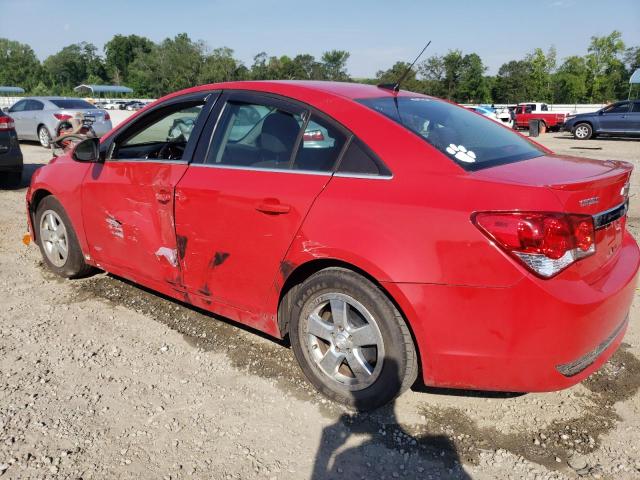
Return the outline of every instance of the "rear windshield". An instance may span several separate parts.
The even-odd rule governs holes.
[[[492,166],[509,163],[541,156],[545,153],[529,141],[492,120],[465,109],[440,100],[422,97],[383,97],[385,98],[359,99],[360,103],[390,118],[416,134],[467,170],[476,170]]]
[[[51,102],[58,107],[64,109],[95,109],[96,107],[90,103],[86,101],[79,99],[52,99]]]

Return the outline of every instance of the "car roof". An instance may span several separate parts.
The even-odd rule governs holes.
[[[87,101],[83,99],[85,98],[74,97],[56,96],[34,96],[30,97],[25,97],[25,99],[40,100],[50,101],[53,100],[80,100]]]
[[[288,80],[272,80],[268,81],[241,81],[214,83],[190,88],[170,94],[159,100],[162,100],[185,94],[209,90],[253,90],[295,97],[300,94],[306,96],[311,93],[323,94],[329,97],[339,97],[353,100],[367,98],[393,97],[398,96],[402,97],[413,96],[427,97],[426,95],[402,90],[397,93],[391,90],[373,85],[347,82],[323,81]]]

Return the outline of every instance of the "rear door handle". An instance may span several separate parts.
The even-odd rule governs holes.
[[[263,213],[275,215],[276,214],[284,214],[289,213],[291,209],[290,205],[280,203],[276,200],[263,200],[257,204],[256,209],[257,210]]]

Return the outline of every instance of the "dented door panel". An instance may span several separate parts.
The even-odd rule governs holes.
[[[192,165],[176,187],[176,232],[186,246],[182,260],[185,285],[189,293],[211,302],[223,303],[250,313],[244,322],[262,330],[271,331],[276,322],[275,314],[266,307],[272,291],[278,287],[280,265],[314,200],[330,179],[330,174],[310,174],[211,167]]]
[[[129,272],[134,279],[139,277],[165,281],[177,285],[181,284],[178,256],[173,217],[174,202],[173,189],[186,170],[188,165],[183,162],[157,161],[125,161],[121,160],[92,165],[82,187],[84,227],[91,254],[97,264],[112,265]]]

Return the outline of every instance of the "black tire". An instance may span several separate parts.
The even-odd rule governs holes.
[[[37,133],[38,135],[38,139],[42,147],[46,148],[50,148],[50,146],[52,138],[47,128],[43,125],[41,125],[38,129]]]
[[[344,268],[332,267],[321,271],[311,276],[295,290],[290,319],[290,339],[295,356],[305,375],[320,393],[333,400],[361,411],[372,410],[390,402],[406,390],[415,382],[418,372],[417,354],[411,334],[402,316],[385,294],[374,284],[359,274]],[[319,351],[313,353],[319,346],[309,346],[307,327],[308,317],[328,295],[342,295],[355,300],[370,313],[382,340],[382,349],[384,353],[377,375],[373,377],[370,384],[359,389],[347,387],[323,371],[313,356],[323,353]],[[338,373],[344,369],[355,378],[355,372],[351,370],[345,358],[345,363],[339,364]],[[378,349],[374,346],[377,367]],[[350,310],[352,315],[359,315],[355,310]],[[334,348],[327,343],[324,348]]]
[[[71,222],[60,202],[53,196],[46,196],[40,203],[37,208],[35,216],[34,227],[37,243],[40,249],[44,262],[52,272],[62,277],[69,278],[76,278],[88,275],[94,268],[84,262],[84,257]],[[46,252],[40,226],[42,222],[42,218],[45,213],[50,211],[55,212],[61,221],[66,231],[66,242],[68,249],[68,253],[66,259],[62,265],[56,265],[51,261]]]
[[[575,139],[582,140],[587,140],[593,137],[593,130],[591,125],[587,123],[579,123],[572,128],[572,133]]]

